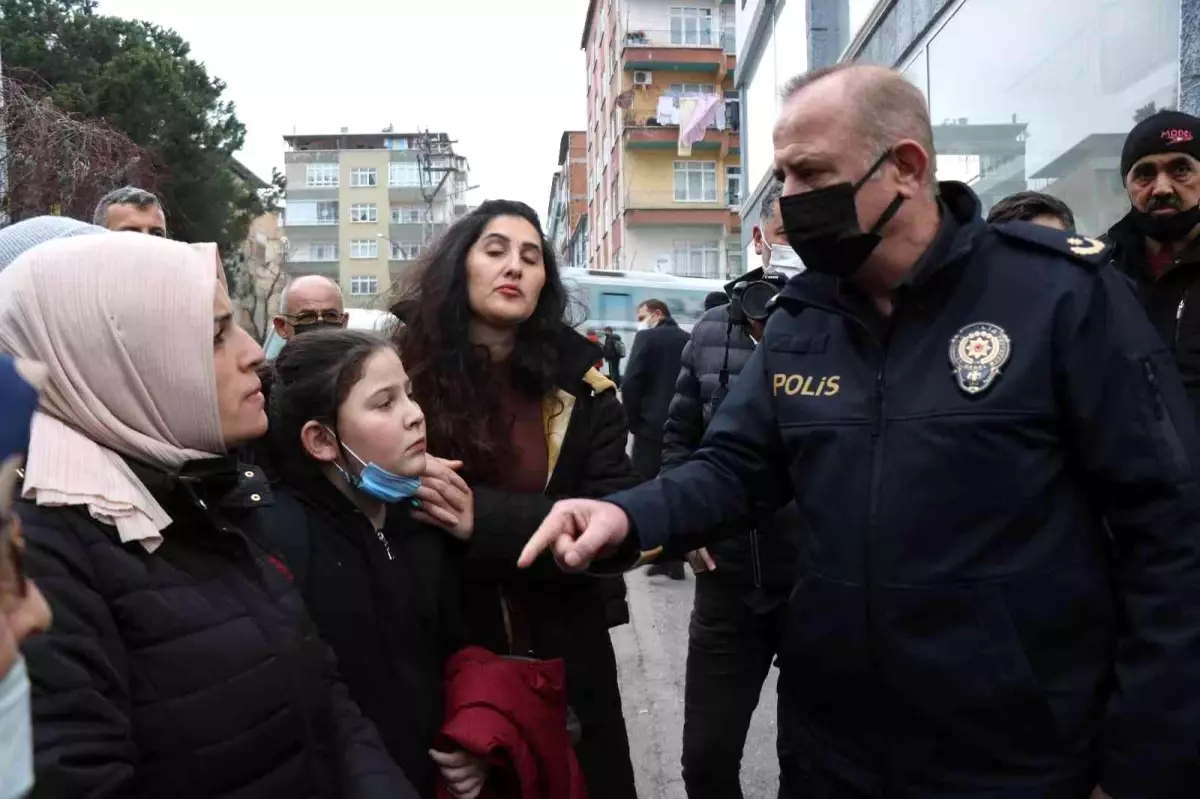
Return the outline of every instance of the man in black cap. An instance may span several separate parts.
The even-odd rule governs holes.
[[[1133,129],[1122,148],[1121,171],[1133,209],[1109,231],[1108,237],[1114,246],[1113,262],[1136,282],[1149,317],[1172,350],[1194,408],[1200,413],[1200,292],[1194,289],[1200,277],[1200,118],[1176,111],[1163,111],[1146,118]]]

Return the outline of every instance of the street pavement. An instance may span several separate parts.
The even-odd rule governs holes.
[[[624,708],[640,799],[686,799],[680,764],[682,741],[687,632],[696,578],[689,571],[686,581],[676,582],[662,576],[648,577],[644,569],[627,575],[631,623],[612,630],[612,638],[617,657]],[[777,670],[773,668],[765,686],[749,732],[741,774],[745,799],[775,799],[778,788],[778,767],[775,751],[775,707]]]

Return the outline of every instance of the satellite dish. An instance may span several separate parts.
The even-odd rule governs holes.
[[[617,96],[616,101],[617,106],[623,109],[627,109],[632,106],[634,98],[634,94],[632,90],[627,90],[622,92]]]

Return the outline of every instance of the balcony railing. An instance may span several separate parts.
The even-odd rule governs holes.
[[[719,186],[710,192],[704,189],[684,191],[666,190],[661,189],[651,190],[630,189],[626,191],[623,209],[636,210],[715,210],[728,211],[732,203],[728,201],[726,192]]]
[[[623,122],[626,127],[680,127],[677,114],[665,117],[656,111],[638,111],[634,109],[624,111]],[[716,117],[705,129],[710,130],[728,130],[736,132],[739,127],[737,118],[729,115],[724,108],[719,108]]]
[[[689,26],[656,29],[652,28],[633,29],[626,31],[622,40],[625,47],[674,47],[701,48],[708,47],[726,49],[726,38],[718,28],[711,26]],[[732,42],[727,43],[732,47]]]

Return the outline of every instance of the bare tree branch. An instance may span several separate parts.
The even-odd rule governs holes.
[[[60,110],[38,89],[9,78],[0,78],[0,89],[3,93],[3,109],[0,113],[0,133],[4,145],[0,150],[0,167],[6,176],[0,196],[0,203],[13,221],[44,214],[54,214],[90,220],[94,205],[104,193],[120,185],[133,184],[151,190],[156,188],[155,171],[146,154],[128,137],[102,122],[83,119]]]

